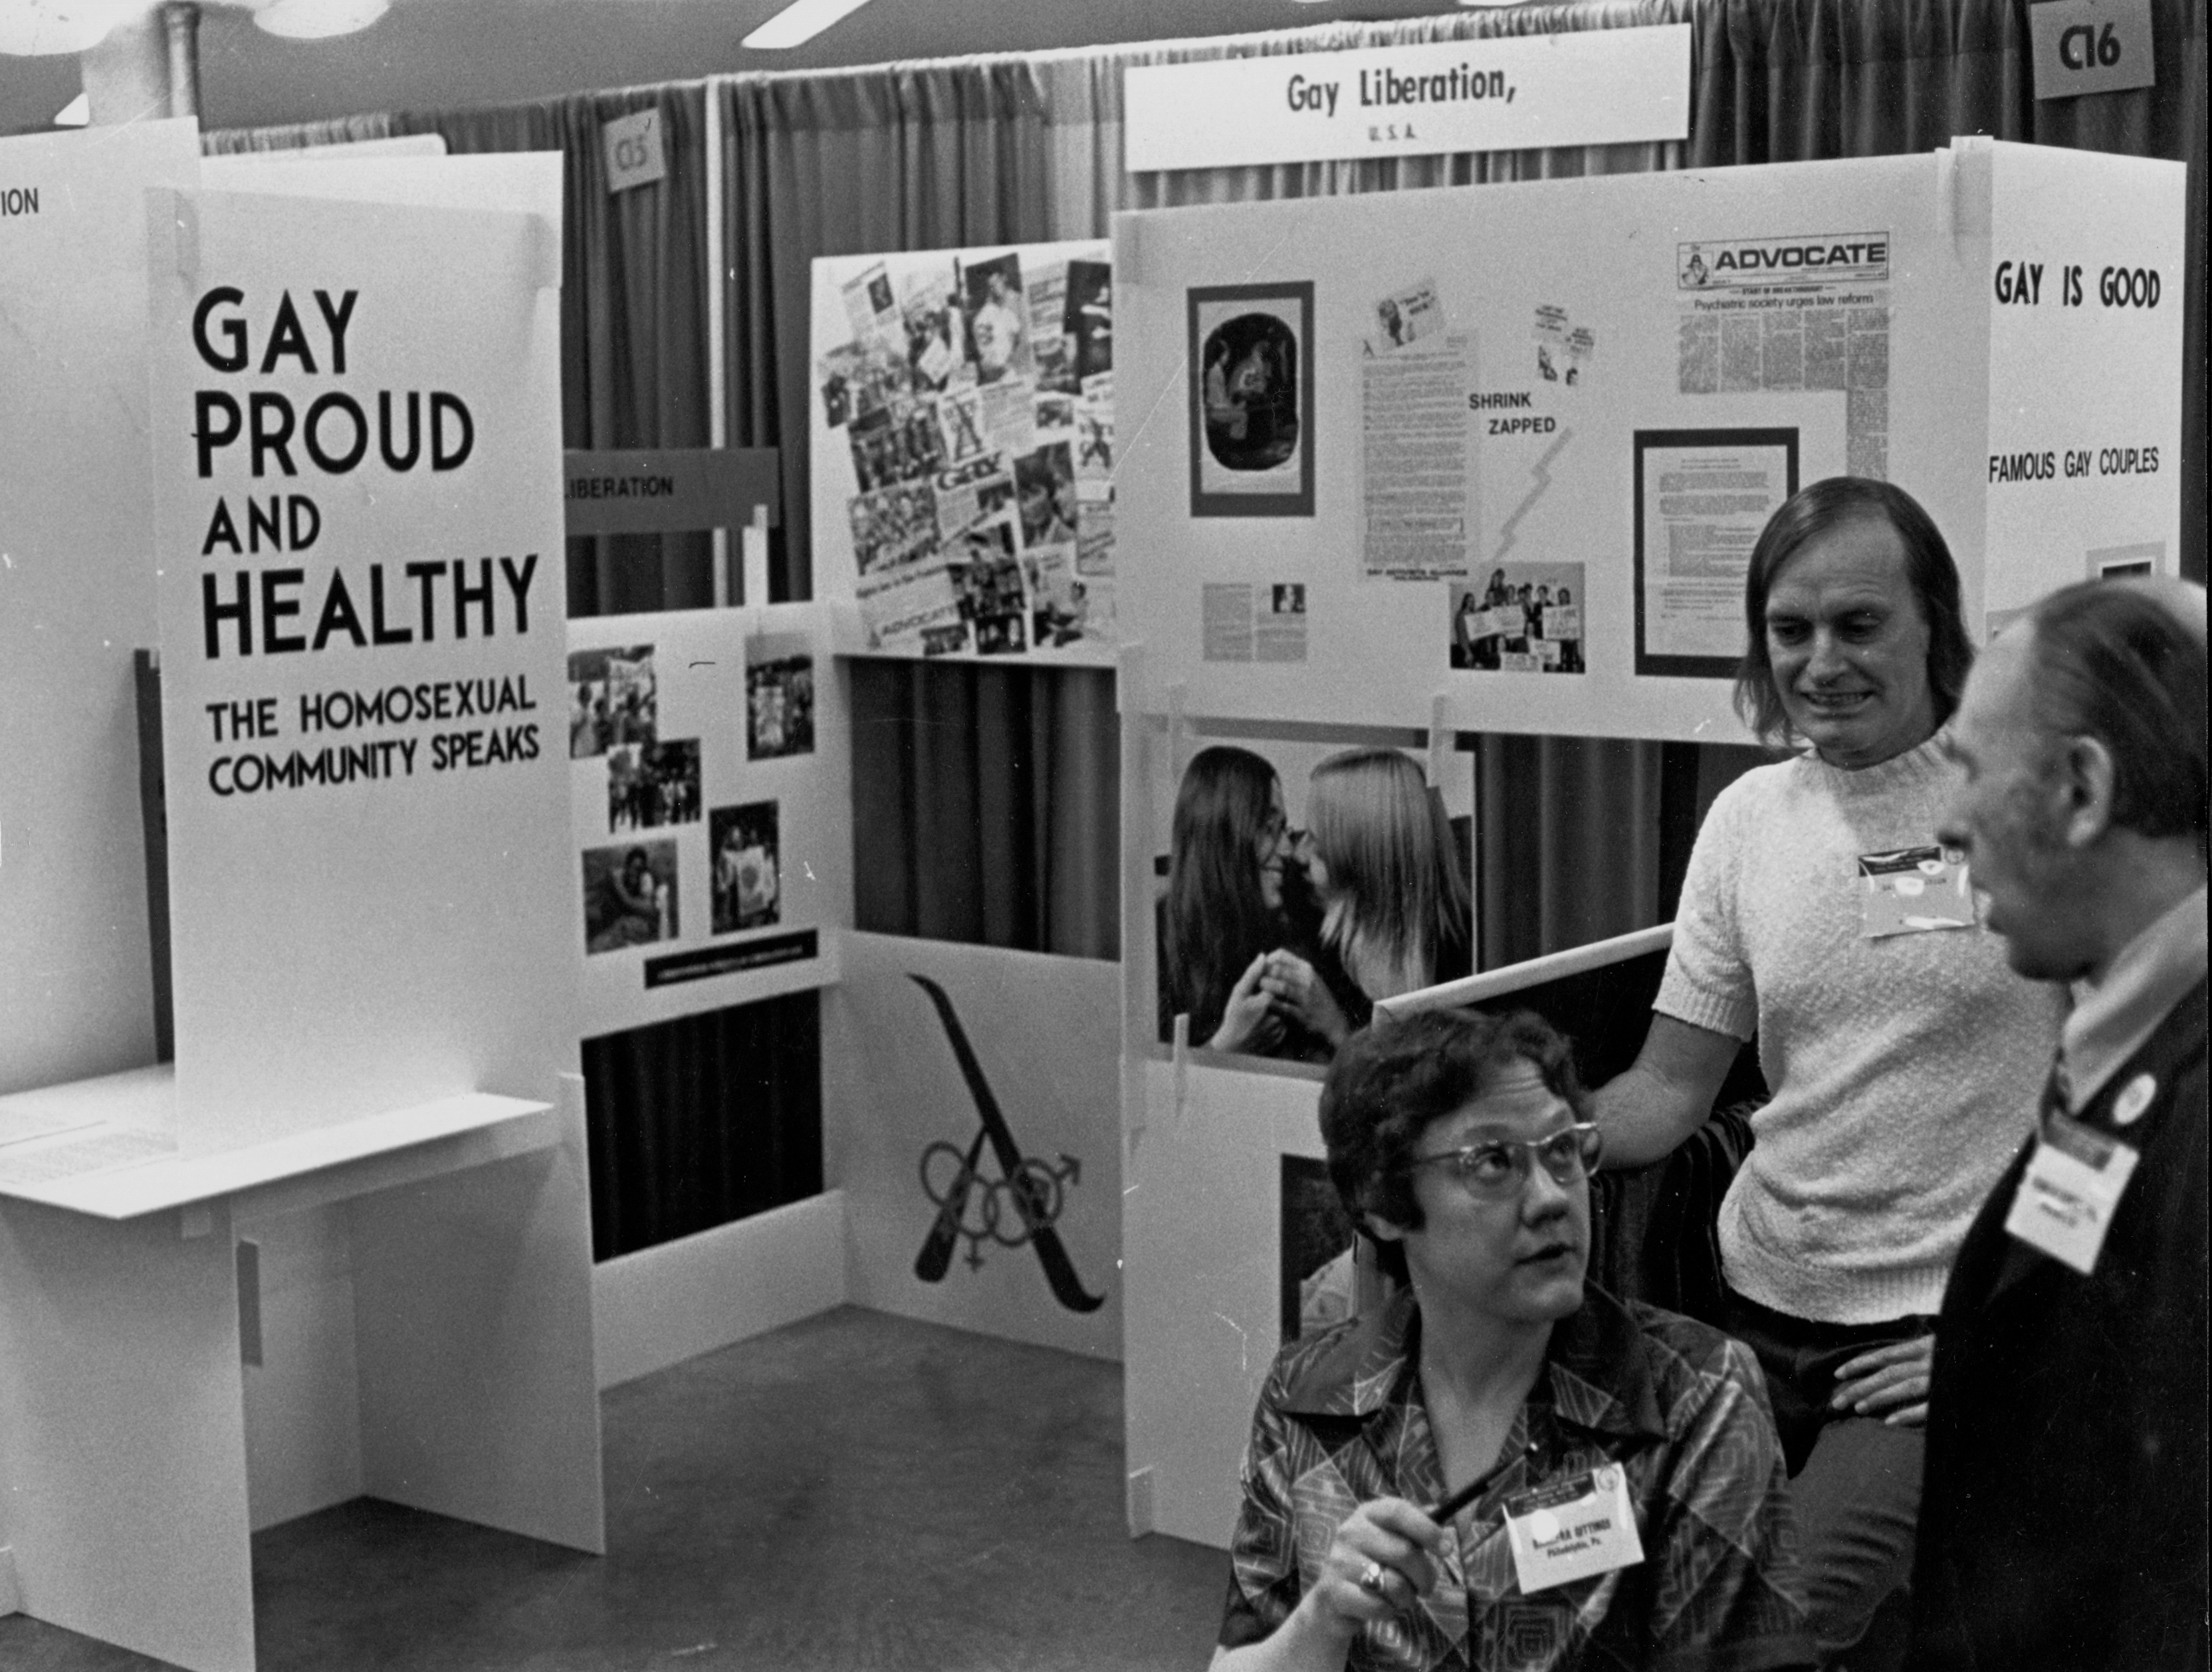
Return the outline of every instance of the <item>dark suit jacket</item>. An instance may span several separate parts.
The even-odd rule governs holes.
[[[2142,1158],[2116,1210],[2094,1274],[2085,1277],[2008,1236],[2002,1227],[2034,1144],[2026,1146],[1976,1218],[1951,1275],[1938,1325],[1913,1596],[1913,1672],[2061,1672],[2203,1667],[2206,1651],[2207,1158],[2206,988],[2202,981],[2082,1112],[2083,1122],[2138,1148]],[[2143,1073],[2154,1076],[2157,1091],[2146,1113],[2124,1127],[2112,1119],[2113,1101]]]

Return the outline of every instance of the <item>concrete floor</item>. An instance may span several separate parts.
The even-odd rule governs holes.
[[[1084,1669],[1084,1672],[1201,1666],[1211,1651],[1228,1571],[1223,1553],[1161,1535],[1132,1541],[1124,1530],[1119,1366],[847,1307],[611,1390],[603,1399],[609,1554],[599,1560],[438,1517],[362,1499],[259,1534],[253,1547],[260,1672],[374,1669],[376,1672],[815,1672],[815,1669]],[[150,1672],[165,1664],[15,1615],[0,1620],[0,1665],[13,1672]]]

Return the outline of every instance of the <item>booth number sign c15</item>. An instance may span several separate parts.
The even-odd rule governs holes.
[[[656,108],[647,108],[608,122],[602,131],[609,195],[662,180],[667,175],[660,127],[660,112]]]
[[[2035,97],[2039,100],[2121,90],[2155,85],[2150,0],[2045,0],[2028,7],[2033,58]]]

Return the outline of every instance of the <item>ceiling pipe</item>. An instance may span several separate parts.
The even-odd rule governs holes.
[[[117,23],[103,40],[81,54],[80,61],[91,125],[117,125],[136,120],[199,114],[198,35],[202,8],[194,0],[163,0],[163,3]]]
[[[167,40],[169,114],[173,117],[198,116],[200,112],[198,37],[202,9],[197,0],[164,0],[159,9]]]

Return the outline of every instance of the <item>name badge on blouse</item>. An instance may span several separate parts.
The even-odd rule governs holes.
[[[2004,1226],[2008,1234],[2086,1276],[2094,1273],[2112,1218],[2141,1155],[2137,1150],[2055,1111],[2046,1119],[2027,1168],[2018,1186]]]
[[[1506,1523],[1521,1590],[1527,1596],[1581,1578],[1636,1565],[1644,1559],[1629,1497],[1625,1469],[1614,1463],[1515,1494],[1505,1504]]]
[[[1975,927],[1976,916],[1965,857],[1961,850],[1929,845],[1860,855],[1858,861],[1862,893],[1862,938],[1880,938],[1906,933]]]

